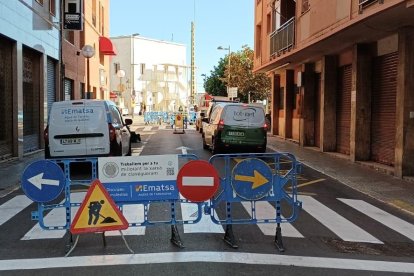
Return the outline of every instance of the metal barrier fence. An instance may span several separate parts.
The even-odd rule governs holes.
[[[180,190],[180,181],[175,179],[169,182],[176,191],[165,196],[139,197],[130,196],[128,197],[118,196],[114,193],[118,188],[128,190],[135,189],[134,193],[139,194],[142,189],[136,182],[143,182],[138,178],[131,182],[109,183],[102,182],[109,194],[121,211],[129,205],[136,204],[141,205],[142,221],[128,221],[128,227],[135,227],[163,225],[171,225],[171,242],[180,247],[184,247],[175,225],[184,224],[197,224],[202,218],[203,214],[209,215],[213,223],[227,226],[224,239],[233,248],[238,248],[232,229],[233,224],[247,224],[272,223],[276,224],[275,244],[280,252],[284,251],[280,223],[290,223],[297,219],[302,204],[297,198],[297,185],[296,176],[300,171],[301,165],[291,153],[265,153],[261,154],[221,154],[212,156],[208,162],[200,160],[193,154],[169,155],[178,158],[180,172],[174,172],[175,177],[179,179],[182,169],[192,162],[203,162],[210,166],[217,176],[219,183],[209,200],[198,202],[190,200],[187,192]],[[85,158],[37,161],[57,164],[61,169],[64,176],[63,199],[55,197],[51,200],[42,196],[38,203],[38,210],[32,213],[32,220],[38,220],[40,227],[46,230],[67,230],[71,228],[73,207],[79,207],[82,203],[72,202],[71,193],[75,185],[89,186],[94,179],[106,179],[102,174],[114,171],[116,164],[115,160],[130,164],[140,170],[141,163],[137,161],[152,157],[151,156],[135,156],[137,157],[97,158]],[[65,210],[64,223],[57,225],[46,225],[45,216],[48,211],[60,208]],[[268,218],[258,218],[256,211],[261,202],[267,202],[275,206],[275,215]],[[35,201],[33,197],[33,192],[28,191],[28,183],[39,170],[32,172],[30,164],[22,175],[22,188],[28,197]],[[196,210],[190,219],[180,219],[176,212],[179,204],[189,204],[194,205]],[[233,203],[249,204],[249,215],[245,217],[236,217],[233,211]],[[149,208],[150,204],[163,204],[164,217],[156,219],[149,216]],[[208,178],[213,178],[202,173],[197,175],[208,186],[212,183]],[[80,168],[89,174],[75,175],[75,171]],[[51,176],[45,174],[44,181],[50,181]],[[150,160],[162,159],[166,155],[154,157]],[[219,216],[217,210],[224,210],[224,215]],[[33,169],[41,166],[33,164]],[[167,215],[165,207],[169,205]],[[203,182],[200,186],[207,186]],[[74,242],[70,236],[70,243]],[[105,163],[104,170],[101,166]],[[189,171],[195,170],[189,167]],[[197,163],[195,168],[200,167]]]

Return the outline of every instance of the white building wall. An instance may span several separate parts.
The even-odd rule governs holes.
[[[36,1],[28,0],[23,1],[28,4],[26,6],[18,0],[0,0],[0,34],[4,35],[17,41],[22,44],[47,55],[57,60],[59,59],[59,31],[46,21],[44,20],[47,19],[51,22],[55,22],[59,21],[58,14],[57,17],[52,17],[49,13],[49,8],[40,6]],[[56,10],[59,11],[59,1],[56,0]],[[44,5],[49,5],[48,1],[44,1]],[[33,10],[37,11],[41,16],[35,13]]]
[[[123,94],[123,99],[117,103],[122,107],[127,107],[130,111],[134,102],[136,106],[135,113],[138,113],[143,103],[146,107],[146,111],[177,111],[180,106],[184,107],[188,105],[189,89],[189,74],[190,72],[186,63],[186,45],[151,39],[138,36],[127,36],[125,37],[113,37],[111,39],[117,50],[117,55],[113,58],[112,63],[120,62],[120,68],[126,71],[125,78],[129,80],[128,92]],[[119,80],[116,78],[115,65],[111,65],[111,79],[112,87],[115,91]],[[129,100],[132,95],[133,101]]]

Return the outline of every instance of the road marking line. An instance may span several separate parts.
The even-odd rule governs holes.
[[[129,204],[123,206],[123,212],[122,212],[126,220],[130,223],[139,223],[144,222],[144,205],[142,204]],[[137,226],[139,227],[130,227],[126,230],[122,230],[123,235],[145,235],[145,233],[146,227],[142,226]],[[119,236],[121,235],[119,231],[117,230],[113,230],[115,231],[107,231],[105,232],[105,236]]]
[[[256,201],[256,219],[264,219],[275,218],[276,214],[275,208],[269,202],[265,201]],[[283,236],[288,237],[301,238],[305,238],[302,234],[289,223],[281,223],[281,227]],[[264,235],[271,236],[275,236],[276,232],[276,223],[258,223],[257,225]],[[249,214],[251,217],[252,215],[251,204],[248,202],[241,202],[243,206]]]
[[[67,231],[65,230],[45,230],[40,227],[39,223],[37,223],[20,239],[23,240],[48,239],[63,238]],[[44,218],[44,224],[47,226],[64,225],[66,222],[65,208],[55,208],[47,214]],[[87,192],[83,192],[79,193],[71,193],[71,203],[77,202],[78,203],[82,202]],[[72,220],[80,206],[76,207],[72,207],[71,212]],[[60,202],[63,203],[64,201]]]
[[[145,126],[143,130],[144,131],[151,131],[152,130],[152,126]]]
[[[334,258],[280,255],[274,254],[244,253],[223,252],[211,251],[197,251],[195,252],[179,252],[157,253],[130,254],[116,255],[102,255],[46,258],[24,259],[0,260],[0,271],[5,271],[37,269],[60,268],[113,266],[114,265],[132,265],[174,263],[192,263],[196,262],[207,263],[227,263],[244,264],[265,265],[288,266],[318,268],[339,269],[347,270],[389,272],[410,273],[414,273],[414,263],[400,262],[393,262],[369,260],[346,259]]]
[[[202,213],[201,219],[198,223],[194,224],[183,224],[184,233],[220,233],[220,234],[224,233],[223,225],[214,224],[209,216]],[[185,221],[192,221],[195,219],[194,214],[198,214],[198,209],[196,204],[188,203],[184,203],[180,205],[181,207],[182,219]],[[184,198],[180,195],[181,199]]]
[[[332,210],[313,198],[308,196],[298,196],[298,199],[303,202],[302,208],[321,223],[333,232],[344,241],[357,242],[363,242],[379,244],[384,244],[382,242],[362,229],[361,228]]]
[[[338,199],[346,204],[351,207],[364,214],[386,226],[399,233],[414,241],[414,225],[409,223],[374,206],[368,203],[361,200],[348,199],[338,198]]]
[[[305,183],[302,183],[296,186],[299,187],[297,188],[307,186],[313,184],[321,182],[327,180],[325,179],[316,179],[318,180],[309,181]]]
[[[24,195],[18,195],[6,202],[0,206],[0,226],[16,215],[27,207],[34,202],[26,196]]]

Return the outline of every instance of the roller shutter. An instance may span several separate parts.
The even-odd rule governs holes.
[[[13,81],[12,68],[13,70],[12,61],[12,43],[7,40],[0,38],[0,121],[1,125],[0,138],[0,159],[4,159],[12,156],[13,148]],[[20,114],[18,118],[21,118]]]
[[[397,71],[398,57],[398,53],[396,52],[384,56],[376,57],[373,64],[373,82],[372,105],[371,134],[371,160],[380,163],[388,165],[394,165],[395,153],[396,118],[395,116],[396,110]]]
[[[337,95],[337,108],[336,137],[336,148],[337,152],[342,153],[348,155],[350,154],[350,132],[351,110],[351,96],[352,74],[352,65],[348,65],[339,68],[338,76]]]
[[[40,148],[40,55],[29,49],[24,48],[23,53],[23,149],[25,153],[37,150]]]
[[[48,114],[49,114],[52,103],[56,101],[56,92],[55,94],[56,88],[56,77],[55,62],[53,59],[49,58],[47,60],[47,110]]]

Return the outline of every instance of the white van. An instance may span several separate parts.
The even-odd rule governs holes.
[[[83,99],[78,100],[55,102],[53,103],[49,114],[48,123],[44,133],[45,145],[45,158],[79,157],[86,156],[116,156],[131,155],[131,135],[127,126],[132,124],[132,119],[127,119],[123,120],[119,110],[113,102],[104,100],[90,100]]]

